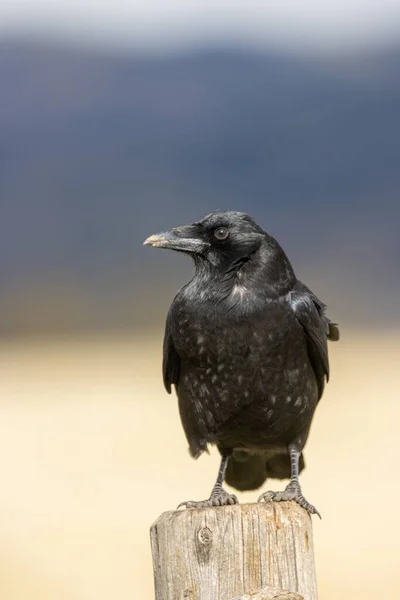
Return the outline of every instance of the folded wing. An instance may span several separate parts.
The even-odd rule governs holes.
[[[299,280],[290,295],[290,302],[293,310],[298,321],[302,326],[306,335],[307,341],[307,346],[309,358],[316,375],[320,399],[324,389],[325,381],[329,381],[329,365],[327,341],[338,341],[339,337],[339,329],[337,324],[331,322],[325,313],[326,309],[326,305],[318,299],[312,291],[301,282]]]
[[[180,357],[174,346],[170,329],[170,318],[168,314],[166,324],[163,347],[163,379],[165,388],[169,394],[171,391],[171,384],[177,385],[179,381],[180,371]]]

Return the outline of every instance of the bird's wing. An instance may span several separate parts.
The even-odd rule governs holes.
[[[325,313],[326,305],[317,298],[313,292],[302,283],[298,281],[290,295],[290,300],[292,308],[298,321],[302,326],[306,334],[308,351],[309,357],[317,378],[320,399],[323,391],[325,380],[329,381],[329,366],[327,340],[336,341],[339,339],[339,329],[337,324],[331,322]]]
[[[171,384],[177,384],[179,380],[180,370],[180,357],[174,345],[171,333],[170,322],[170,317],[168,314],[166,324],[163,347],[163,379],[165,388],[169,394],[171,391]]]

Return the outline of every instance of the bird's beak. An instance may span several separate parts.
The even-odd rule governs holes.
[[[191,225],[180,226],[172,229],[172,230],[152,235],[145,240],[143,244],[161,248],[169,249],[183,252],[201,254],[207,248],[208,243],[198,237],[198,232],[195,226]]]

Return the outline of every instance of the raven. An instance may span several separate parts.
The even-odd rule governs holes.
[[[188,441],[191,457],[198,458],[210,444],[216,445],[221,455],[218,478],[208,500],[180,503],[189,508],[235,504],[238,498],[222,489],[223,481],[239,490],[258,489],[268,478],[291,479],[284,492],[265,492],[258,500],[273,501],[294,500],[310,513],[320,514],[303,496],[298,477],[304,466],[303,452],[315,409],[329,377],[327,340],[339,340],[339,328],[324,315],[326,307],[311,290],[298,280],[286,255],[279,243],[245,213],[215,211],[200,221],[151,236],[143,244],[183,252],[193,257],[195,268],[194,277],[177,294],[168,312],[163,349],[163,377],[167,393],[175,384],[182,424]]]

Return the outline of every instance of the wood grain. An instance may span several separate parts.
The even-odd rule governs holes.
[[[156,600],[276,600],[317,600],[311,519],[307,513],[294,502],[264,504],[260,503],[201,509],[190,509],[163,513],[151,528],[151,540],[153,557]]]
[[[304,600],[304,596],[299,594],[286,591],[281,591],[274,588],[265,588],[262,590],[256,591],[252,593],[238,596],[231,600]]]

